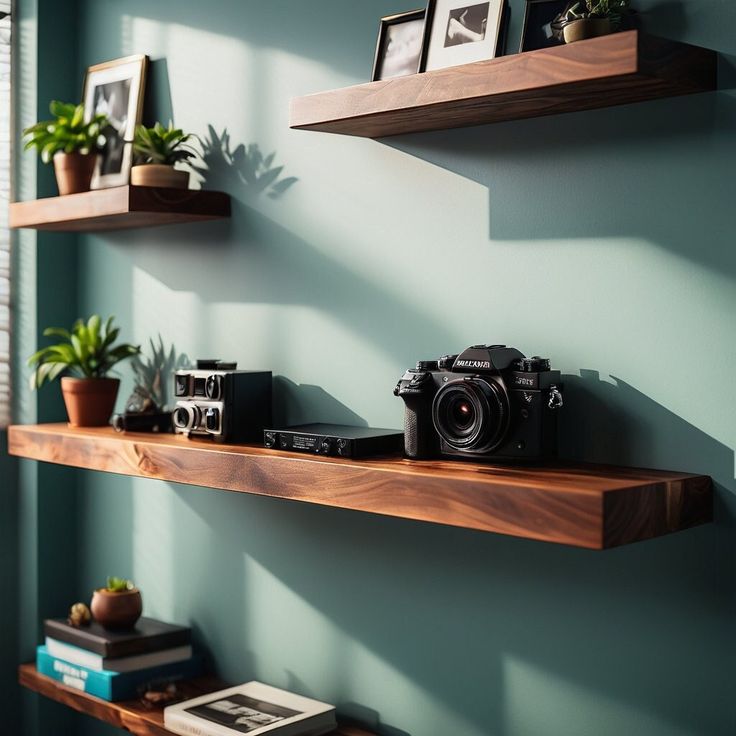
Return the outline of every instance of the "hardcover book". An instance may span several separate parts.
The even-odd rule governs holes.
[[[73,627],[63,619],[47,619],[44,623],[45,635],[56,640],[84,649],[107,658],[119,658],[183,646],[191,645],[191,630],[187,627],[179,626],[158,621],[153,619],[142,617],[138,621],[134,629],[123,631],[108,631],[95,621],[84,627]]]
[[[56,658],[94,670],[99,671],[105,670],[113,672],[130,672],[157,666],[188,660],[193,656],[192,647],[189,645],[119,658],[108,658],[73,645],[62,642],[47,636],[45,640],[45,645],[49,654]]]
[[[195,657],[188,660],[126,673],[92,670],[51,656],[45,646],[41,645],[37,649],[36,664],[38,672],[67,686],[108,701],[128,700],[138,697],[140,688],[150,683],[162,684],[195,677],[200,674],[201,664],[199,658]]]
[[[256,681],[252,681],[238,686],[195,698],[164,709],[164,724],[166,729],[183,736],[235,736],[239,734],[279,736],[316,736],[336,730],[335,710],[334,706],[278,689]]]

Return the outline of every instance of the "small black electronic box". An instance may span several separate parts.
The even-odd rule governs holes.
[[[270,448],[330,456],[356,458],[392,454],[402,451],[404,444],[403,432],[393,429],[381,429],[320,423],[288,427],[284,429],[268,429],[264,431],[264,446]]]

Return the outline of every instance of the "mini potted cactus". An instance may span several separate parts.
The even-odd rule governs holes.
[[[130,580],[116,577],[108,577],[106,587],[100,588],[94,591],[90,607],[93,618],[105,628],[111,630],[132,629],[142,614],[142,600],[141,593]]]
[[[102,426],[108,423],[114,407],[119,387],[119,379],[109,377],[109,373],[116,364],[139,353],[140,347],[128,344],[114,344],[119,334],[119,329],[113,326],[114,317],[110,317],[104,324],[99,315],[94,315],[86,321],[78,320],[70,331],[62,328],[47,328],[43,335],[62,337],[62,342],[40,349],[29,358],[28,365],[35,367],[31,379],[31,388],[39,388],[45,383],[53,380],[65,373],[69,374],[61,378],[61,388],[69,419],[70,426]]]
[[[89,190],[100,148],[104,140],[102,132],[107,122],[107,117],[101,114],[95,115],[86,121],[83,105],[51,101],[50,108],[53,119],[39,122],[23,131],[23,135],[27,138],[25,150],[36,148],[43,162],[47,164],[53,162],[60,196]]]
[[[630,0],[576,0],[569,3],[565,10],[556,18],[552,25],[555,34],[567,43],[610,34],[620,29],[623,19],[630,13]]]
[[[158,121],[151,129],[140,124],[136,129],[133,147],[137,163],[131,169],[131,183],[135,185],[180,188],[188,188],[190,175],[188,171],[176,169],[175,164],[189,161],[196,153],[185,145],[194,136],[174,127],[171,121],[167,129]]]

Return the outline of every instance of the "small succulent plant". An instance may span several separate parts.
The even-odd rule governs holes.
[[[135,587],[132,581],[126,579],[113,576],[107,577],[107,583],[106,590],[110,592],[116,592],[114,593],[125,592],[131,590]]]
[[[185,162],[195,156],[195,152],[184,144],[196,136],[185,134],[182,129],[175,128],[170,120],[168,129],[158,122],[151,128],[141,125],[136,128],[133,147],[137,160],[141,163],[167,165],[172,166],[179,162]]]

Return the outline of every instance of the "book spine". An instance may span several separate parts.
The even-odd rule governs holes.
[[[47,651],[51,656],[88,669],[98,671],[105,669],[104,665],[104,661],[101,656],[75,646],[57,640],[47,636],[45,640],[45,644]]]
[[[47,653],[44,647],[38,647],[36,664],[38,672],[67,686],[93,696],[109,701],[114,700],[110,681],[94,671],[56,658]]]
[[[42,674],[88,694],[110,701],[131,699],[137,697],[139,687],[155,680],[157,684],[162,681],[171,682],[199,675],[201,663],[199,659],[195,657],[187,661],[164,665],[128,673],[119,673],[107,671],[95,671],[52,656],[44,646],[38,646],[37,651],[37,669]]]
[[[170,713],[164,708],[164,727],[173,733],[183,736],[218,736],[217,733],[193,724],[184,716],[178,713]]]

